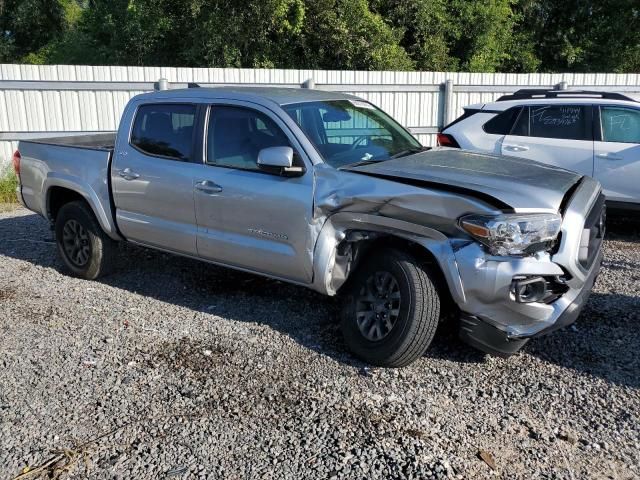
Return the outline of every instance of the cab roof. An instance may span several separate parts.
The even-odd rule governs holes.
[[[140,96],[146,99],[182,99],[187,100],[228,99],[250,101],[256,103],[272,102],[280,106],[297,103],[336,100],[363,100],[353,95],[316,89],[298,88],[268,87],[224,86],[219,87],[196,87],[184,89],[172,89],[147,93]]]

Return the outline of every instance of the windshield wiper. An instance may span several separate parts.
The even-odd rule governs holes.
[[[362,166],[374,163],[378,163],[386,160],[382,159],[368,159],[366,160],[361,160],[357,162],[349,164],[343,166],[338,168],[338,169],[351,168],[355,167]]]
[[[429,149],[429,147],[425,147],[423,146],[421,147],[417,147],[401,151],[391,156],[392,159],[398,158],[418,153],[425,151]]]

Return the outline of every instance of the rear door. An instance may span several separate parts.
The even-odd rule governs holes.
[[[207,118],[205,138],[205,163],[194,178],[196,215],[198,226],[197,246],[200,257],[220,263],[302,283],[309,283],[312,279],[312,262],[313,240],[311,228],[313,200],[313,171],[309,162],[305,163],[299,155],[294,156],[295,161],[307,170],[302,177],[288,178],[260,168],[257,164],[258,152],[263,148],[278,146],[292,146],[297,153],[302,151],[294,136],[277,116],[265,108],[242,102],[231,102],[211,105]]]
[[[600,120],[599,124],[600,130],[596,132],[596,140],[594,149],[595,157],[595,170],[594,177],[603,185],[603,189],[607,199],[619,202],[627,202],[640,203],[640,109],[623,106],[601,106],[599,110]]]
[[[172,103],[139,105],[135,112],[130,136],[120,134],[112,168],[112,185],[118,227],[124,237],[130,240],[186,254],[196,255],[196,223],[194,206],[193,179],[201,166],[194,145],[198,108],[195,104]]]
[[[593,177],[593,120],[592,105],[538,105],[524,106],[510,133],[504,137],[501,148],[501,154],[539,161],[548,164],[557,166]]]

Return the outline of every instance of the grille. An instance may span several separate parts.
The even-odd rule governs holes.
[[[604,237],[606,229],[606,214],[605,197],[602,193],[595,203],[586,219],[582,235],[579,254],[578,258],[581,266],[588,270],[591,267],[601,247]]]

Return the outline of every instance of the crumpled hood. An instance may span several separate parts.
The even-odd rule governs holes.
[[[583,176],[568,171],[529,160],[506,156],[483,154],[458,149],[436,148],[431,150],[400,158],[361,166],[344,168],[344,170],[400,181],[409,181],[418,185],[423,181],[425,186],[445,189],[449,188],[463,192],[475,193],[497,200],[496,204],[504,204],[519,212],[532,211],[559,211],[564,197],[568,190],[580,180]]]

